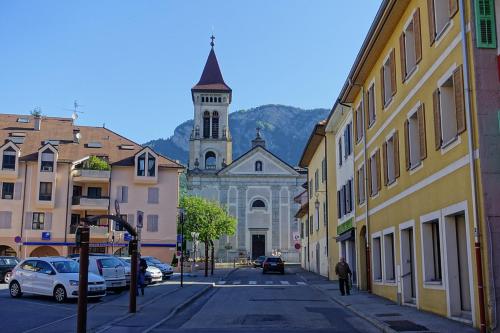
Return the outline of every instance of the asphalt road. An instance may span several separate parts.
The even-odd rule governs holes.
[[[155,329],[153,332],[183,332],[187,333],[202,332],[306,332],[310,333],[335,332],[380,332],[372,325],[349,312],[304,282],[294,273],[293,269],[289,269],[285,275],[275,274],[269,274],[263,275],[260,269],[247,268],[238,270],[230,276],[228,280],[218,282],[213,289],[176,316]]]

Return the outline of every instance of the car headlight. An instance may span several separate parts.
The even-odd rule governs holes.
[[[78,286],[78,281],[76,280],[70,280],[69,282],[71,286]]]

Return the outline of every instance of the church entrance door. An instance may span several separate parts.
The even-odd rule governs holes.
[[[255,259],[261,256],[265,255],[265,235],[259,234],[256,234],[252,235],[252,259]]]

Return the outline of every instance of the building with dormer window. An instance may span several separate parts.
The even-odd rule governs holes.
[[[15,255],[19,257],[72,254],[79,252],[74,243],[76,229],[84,217],[114,213],[115,200],[119,201],[121,217],[136,226],[138,210],[143,211],[142,254],[155,256],[169,261],[175,252],[179,174],[184,166],[157,153],[148,147],[143,147],[103,127],[76,126],[71,119],[62,118],[22,116],[5,114],[0,116],[0,255]],[[123,226],[101,219],[97,225],[91,227],[91,252],[126,254],[129,237]]]

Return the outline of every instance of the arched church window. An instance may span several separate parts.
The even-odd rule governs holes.
[[[213,102],[213,97],[210,97],[210,102]]]
[[[205,154],[205,169],[216,169],[216,156],[214,152],[210,151]]]
[[[213,111],[212,116],[212,138],[218,138],[219,136],[219,115],[217,111]]]
[[[256,161],[255,164],[255,171],[260,172],[262,171],[262,166],[263,166],[261,161]]]
[[[254,201],[253,202],[251,207],[254,208],[264,208],[266,207],[264,201],[262,200],[258,199]]]
[[[205,102],[205,97],[202,96],[202,97],[201,101],[204,102]]]
[[[218,103],[221,103],[221,97],[218,97]]]
[[[210,115],[209,111],[205,111],[203,117],[203,137],[205,138],[209,138],[210,136]]]

